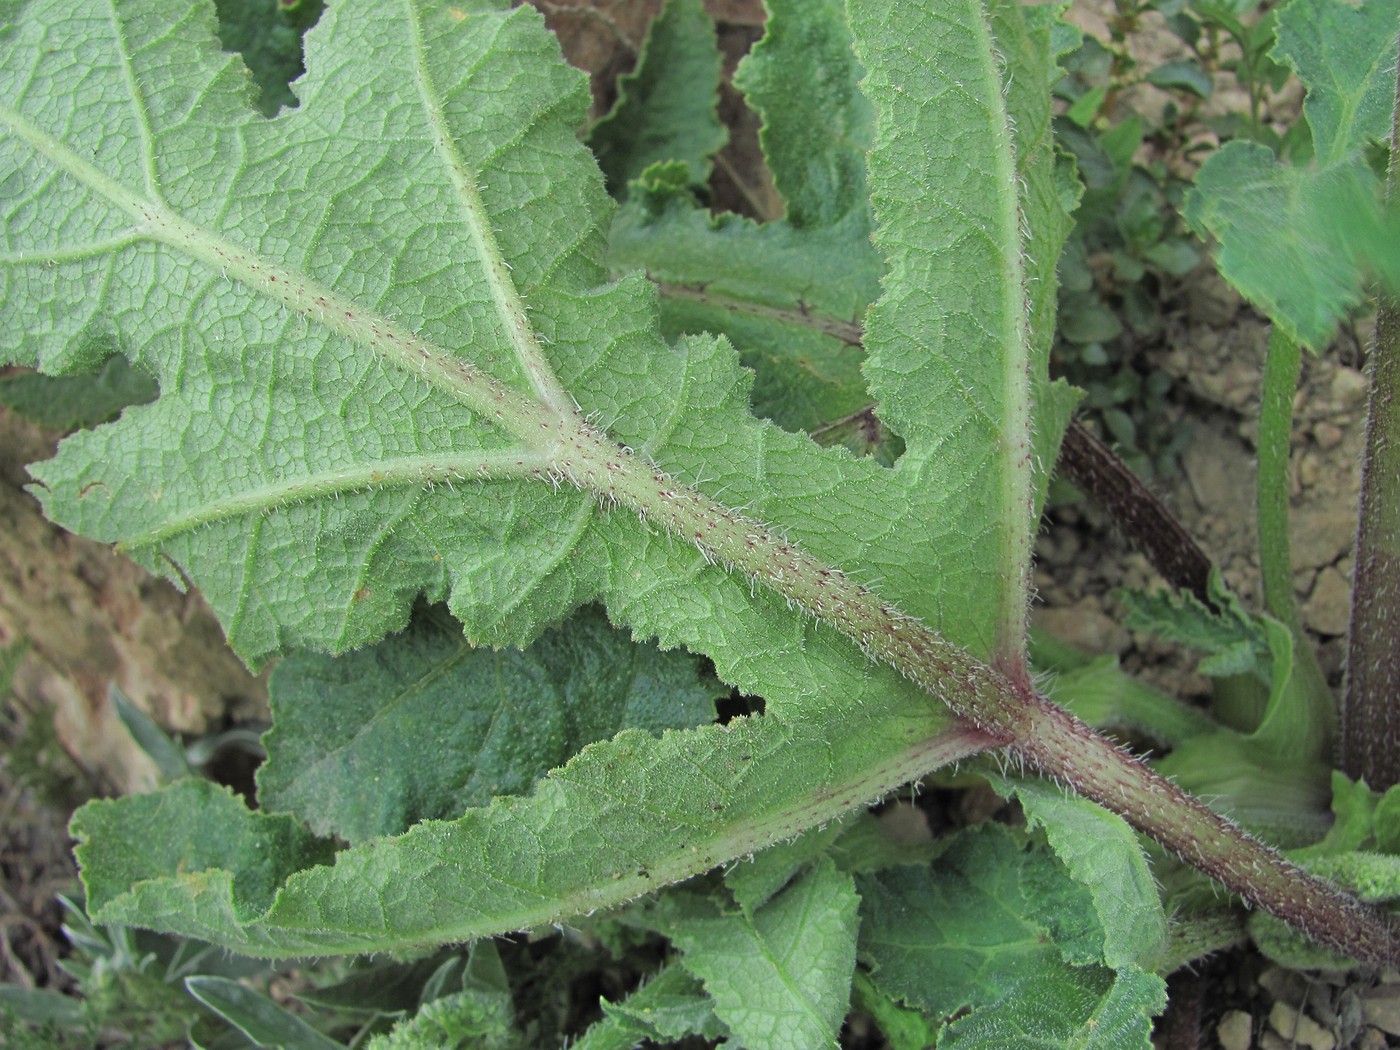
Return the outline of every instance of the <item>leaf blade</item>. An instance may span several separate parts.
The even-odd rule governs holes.
[[[265,957],[376,952],[467,940],[557,921],[630,900],[828,819],[981,746],[980,734],[953,730],[929,738],[927,715],[872,703],[858,712],[828,711],[850,736],[850,746],[838,748],[769,716],[654,737],[634,729],[587,749],[522,797],[502,798],[453,822],[423,822],[401,837],[372,840],[337,854],[275,855],[257,847],[288,818],[249,811],[233,796],[202,781],[183,781],[151,796],[88,803],[72,823],[90,911],[97,920],[153,927],[214,941],[241,953]],[[139,848],[153,837],[164,844],[161,851]]]

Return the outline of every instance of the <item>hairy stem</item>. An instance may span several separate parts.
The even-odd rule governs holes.
[[[1110,513],[1115,522],[1148,557],[1153,566],[1173,587],[1189,590],[1201,603],[1210,604],[1208,589],[1211,561],[1177,519],[1113,452],[1077,421],[1072,421],[1064,437],[1057,467],[1095,503]]]
[[[1371,376],[1355,564],[1352,614],[1348,643],[1348,674],[1342,711],[1341,766],[1348,775],[1365,780],[1373,789],[1384,790],[1400,782],[1400,303],[1393,291],[1382,296],[1371,358]],[[1400,200],[1400,81],[1397,77],[1396,118],[1392,128],[1388,201],[1393,208]]]
[[[1342,717],[1341,767],[1352,777],[1365,780],[1372,788],[1383,791],[1400,782],[1400,304],[1390,298],[1381,308],[1372,356],[1370,406],[1364,455],[1352,614],[1348,649],[1348,673]]]
[[[1298,868],[1048,700],[973,657],[837,569],[827,565],[757,522],[690,488],[584,425],[555,466],[561,475],[607,499],[635,509],[672,534],[695,544],[706,556],[745,573],[855,641],[870,656],[889,663],[982,732],[1061,783],[1123,816],[1128,822],[1237,893],[1330,948],[1377,965],[1400,964],[1400,924]]]
[[[1292,573],[1289,525],[1288,475],[1293,421],[1293,402],[1301,370],[1301,345],[1276,325],[1270,334],[1263,373],[1258,444],[1257,509],[1260,563],[1265,606],[1270,614],[1292,628],[1297,620]]]

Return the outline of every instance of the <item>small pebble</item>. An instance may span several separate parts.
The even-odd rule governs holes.
[[[1334,448],[1342,442],[1344,435],[1344,431],[1333,423],[1326,421],[1319,421],[1312,429],[1313,436],[1320,448],[1327,450]]]
[[[1347,579],[1337,568],[1329,566],[1320,571],[1303,611],[1303,618],[1308,627],[1320,634],[1337,636],[1346,634],[1350,622],[1351,600],[1351,588]]]
[[[1309,1050],[1335,1050],[1336,1042],[1333,1035],[1311,1018],[1284,1002],[1275,1002],[1270,1012],[1269,1021],[1272,1028],[1297,1047],[1305,1047]]]
[[[1230,1010],[1224,1015],[1217,1026],[1216,1035],[1222,1050],[1249,1050],[1253,1046],[1252,1019],[1249,1014],[1238,1010]]]
[[[1400,984],[1382,984],[1367,991],[1362,997],[1362,1012],[1367,1024],[1389,1034],[1400,1036]]]
[[[1337,370],[1330,383],[1330,397],[1340,407],[1346,409],[1359,407],[1366,399],[1368,387],[1367,379],[1362,372],[1341,365]]]

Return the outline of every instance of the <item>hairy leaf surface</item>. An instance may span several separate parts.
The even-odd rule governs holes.
[[[619,100],[611,112],[590,130],[589,141],[613,192],[618,192],[656,161],[677,161],[685,165],[687,184],[702,186],[709,176],[712,155],[724,146],[728,135],[716,114],[722,57],[715,40],[715,29],[699,0],[668,0],[649,28],[636,71],[619,79]]]
[[[682,951],[681,964],[703,982],[717,1013],[743,1046],[791,1050],[832,1045],[846,1012],[855,958],[858,900],[851,875],[838,871],[830,859],[823,859],[751,914],[722,912],[713,899],[679,894],[662,901],[659,926]]]
[[[651,463],[659,502],[698,490],[825,563],[879,584],[881,596],[975,654],[1018,666],[1037,479],[1031,459],[1058,436],[1063,401],[1048,396],[1032,441],[1031,410],[1041,400],[1053,256],[1065,220],[1043,117],[1028,104],[1050,77],[1045,19],[964,1],[935,21],[907,5],[863,6],[852,29],[876,112],[871,184],[890,269],[867,341],[867,373],[908,445],[893,471],[760,422],[749,411],[749,379],[727,341],[695,336],[668,346],[655,332],[655,290],[636,276],[608,285],[603,260],[609,205],[595,163],[575,138],[587,97],[533,11],[497,3],[346,0],[308,33],[299,107],[266,121],[250,109],[246,73],[217,47],[209,7],[191,0],[120,0],[76,14],[55,0],[7,3],[0,66],[0,178],[13,190],[0,261],[7,355],[56,371],[80,369],[111,342],[160,381],[161,398],[65,445],[35,472],[48,513],[73,529],[121,544],[143,563],[201,587],[240,654],[255,664],[288,647],[348,650],[404,626],[415,599],[445,600],[474,644],[524,644],[589,600],[637,635],[711,656],[722,679],[766,700],[764,717],[657,737],[634,731],[592,746],[525,796],[343,851],[332,866],[277,867],[281,892],[246,894],[238,858],[216,856],[209,843],[225,834],[264,835],[267,815],[181,785],[161,798],[190,830],[194,863],[107,852],[106,842],[135,841],[141,810],[97,803],[76,820],[92,909],[106,920],[154,924],[261,954],[381,950],[482,936],[615,904],[825,821],[983,743],[910,682],[760,584],[782,578],[781,563],[742,577],[670,533],[615,505],[599,474],[581,490],[575,449]],[[1002,48],[1023,60],[1009,85],[995,56]],[[911,126],[933,145],[910,151]]]

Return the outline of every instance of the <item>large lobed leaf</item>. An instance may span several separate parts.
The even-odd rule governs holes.
[[[1065,399],[1043,396],[1049,279],[1064,221],[1043,115],[1026,109],[1018,151],[1003,99],[1033,98],[1050,74],[1044,18],[1026,32],[1012,3],[988,20],[966,2],[935,22],[904,6],[862,13],[854,28],[878,111],[872,160],[883,243],[894,262],[869,343],[871,388],[899,392],[889,411],[909,443],[899,470],[885,470],[759,422],[748,412],[749,380],[725,341],[656,337],[654,291],[639,278],[604,284],[605,199],[596,166],[574,137],[586,97],[533,12],[496,3],[350,2],[334,6],[308,36],[299,107],[268,122],[250,111],[246,74],[218,49],[204,3],[122,0],[77,14],[53,0],[8,1],[0,67],[0,159],[9,196],[0,266],[9,356],[56,372],[81,368],[112,342],[160,382],[160,400],[64,443],[56,459],[34,469],[50,515],[202,587],[239,652],[254,664],[289,646],[348,649],[403,626],[414,598],[445,599],[473,642],[521,644],[595,597],[635,633],[711,656],[721,677],[768,702],[763,718],[655,737],[634,731],[588,749],[529,795],[357,847],[316,868],[295,850],[269,860],[282,891],[247,895],[237,859],[216,854],[211,842],[231,832],[260,840],[270,819],[206,789],[179,786],[157,801],[91,805],[76,821],[92,909],[106,920],[149,923],[261,954],[379,950],[498,932],[616,903],[829,819],[977,746],[929,697],[845,638],[633,515],[562,482],[536,433],[577,404],[616,440],[848,571],[880,582],[881,594],[975,652],[1016,664],[1035,489],[1030,453],[1056,441]],[[107,850],[148,826],[150,804],[178,811],[194,843],[133,855]],[[965,147],[908,152],[904,104],[941,114],[937,131]],[[1008,88],[994,55],[995,43],[1021,63]],[[1047,406],[1031,447],[1032,399]],[[922,282],[952,280],[947,297],[931,296]],[[991,185],[959,174],[971,158]]]

